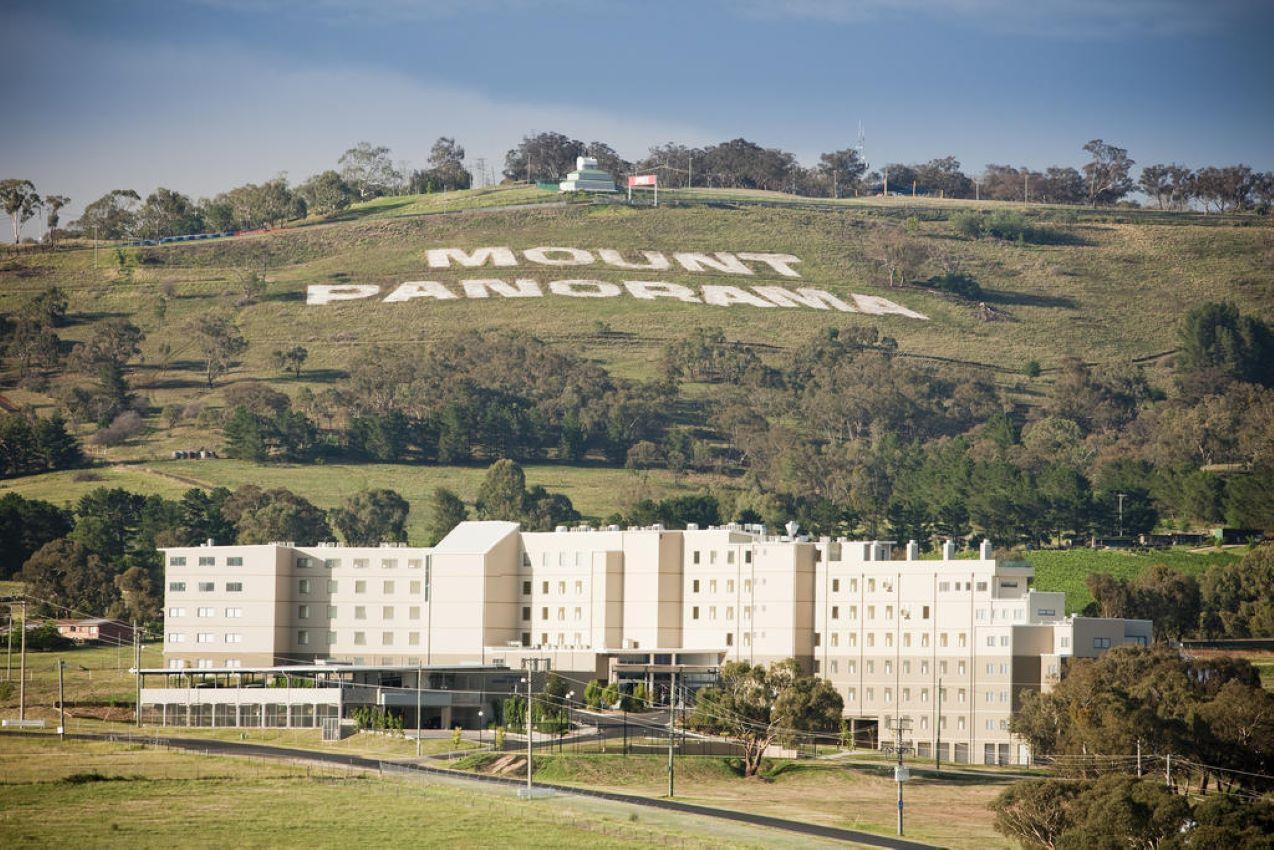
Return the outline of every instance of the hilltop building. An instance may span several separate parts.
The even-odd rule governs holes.
[[[576,158],[576,170],[568,174],[567,178],[559,183],[559,191],[563,192],[576,191],[611,193],[618,191],[613,176],[599,169],[597,160],[593,157],[581,156]]]
[[[435,547],[271,544],[166,548],[165,668],[145,673],[168,678],[167,688],[143,691],[144,708],[153,716],[170,703],[181,721],[181,694],[195,680],[232,682],[315,672],[364,684],[368,700],[393,703],[375,695],[375,676],[412,687],[419,668],[434,681],[464,669],[493,702],[506,694],[529,658],[581,683],[596,678],[645,684],[662,702],[673,680],[692,689],[711,683],[722,662],[766,663],[795,657],[805,669],[831,680],[845,700],[845,715],[863,745],[889,739],[885,724],[894,717],[910,718],[915,752],[958,762],[1023,763],[1030,755],[1007,727],[1024,691],[1049,688],[1071,658],[1095,656],[1118,644],[1150,642],[1149,621],[1066,617],[1064,593],[1031,590],[1032,566],[996,560],[986,542],[974,558],[959,558],[949,542],[935,559],[922,559],[914,542],[896,552],[892,543],[806,538],[735,525],[702,529],[560,527],[554,532],[524,532],[511,522],[463,522]],[[476,724],[483,697],[445,699],[445,723]],[[280,694],[234,686],[236,705],[279,699]]]

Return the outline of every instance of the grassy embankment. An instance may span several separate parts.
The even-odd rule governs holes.
[[[507,791],[439,781],[379,780],[355,773],[248,759],[214,757],[102,743],[0,736],[0,847],[126,846],[142,848],[193,847],[503,846],[507,847],[616,848],[634,845],[709,848],[724,842],[745,848],[827,846],[772,831],[721,822],[705,830],[702,820],[570,796],[522,803]]]

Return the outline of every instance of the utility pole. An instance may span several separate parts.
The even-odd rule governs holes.
[[[9,622],[7,634],[7,648],[6,667],[5,682],[11,681],[11,677],[13,640],[13,623],[12,604],[9,605]]]
[[[22,607],[22,617],[20,639],[20,674],[19,691],[20,697],[19,720],[25,720],[25,701],[26,669],[25,665],[26,651],[27,611],[27,602],[23,600],[19,603]]]
[[[136,695],[136,726],[141,727],[141,675],[140,671],[141,667],[141,649],[140,634],[135,619],[132,623],[132,630],[134,645],[134,660]]]
[[[897,835],[902,836],[904,832],[904,816],[903,783],[909,779],[909,773],[903,762],[905,748],[903,742],[903,732],[909,730],[910,719],[895,717],[896,747],[897,759],[895,769],[895,779],[897,787]]]
[[[418,659],[416,686],[416,724],[417,728],[416,743],[416,757],[420,759],[421,753],[421,731],[422,727],[421,714],[421,678],[422,668]]]
[[[675,791],[675,778],[674,757],[675,735],[674,717],[676,694],[676,671],[674,670],[671,675],[670,693],[668,707],[669,716],[668,721],[668,761],[667,765],[668,777],[668,798],[673,799]]]
[[[887,167],[883,169],[883,196],[888,198],[888,172]]]
[[[935,770],[940,771],[941,767],[941,747],[942,697],[943,691],[942,680],[940,677],[937,681],[936,706],[935,729]]]
[[[1118,501],[1118,535],[1121,539],[1123,536],[1123,505],[1127,494],[1121,492],[1116,494]]]
[[[691,188],[693,185],[693,157],[692,153],[688,153],[688,172],[687,188]]]
[[[1142,763],[1141,742],[1139,738],[1136,742],[1136,772],[1139,779],[1142,775]]]
[[[1165,779],[1166,785],[1170,790],[1172,789],[1171,766],[1171,753],[1166,755],[1165,768]]]
[[[534,672],[538,670],[542,659],[536,658],[523,659],[522,664],[525,674],[523,681],[526,686],[526,736],[527,744],[526,789],[525,793],[528,799],[532,799],[533,793],[533,725],[532,721],[533,679]]]
[[[59,695],[58,699],[59,713],[59,719],[58,732],[60,741],[65,740],[65,713],[64,708],[65,704],[64,693],[64,672],[65,662],[59,658],[58,665],[58,681]]]
[[[1028,185],[1029,169],[1025,168],[1023,170],[1023,181],[1024,203],[1029,202]]]

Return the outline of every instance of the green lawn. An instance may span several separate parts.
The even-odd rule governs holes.
[[[1067,595],[1067,613],[1077,613],[1093,600],[1085,585],[1085,577],[1092,573],[1105,572],[1120,578],[1131,579],[1151,565],[1165,564],[1184,573],[1197,576],[1212,566],[1234,562],[1242,557],[1242,551],[1228,550],[1211,550],[1200,553],[1183,549],[1143,552],[1132,552],[1080,549],[1066,551],[1033,551],[1026,553],[1025,559],[1036,568],[1035,589],[1045,591],[1064,591]]]
[[[829,847],[833,844],[725,822],[705,824],[703,819],[566,796],[523,803],[507,788],[487,788],[448,780],[420,782],[244,758],[211,757],[93,742],[20,739],[0,734],[0,847],[125,846],[135,848],[208,847],[491,847],[622,848],[636,845],[711,848],[726,843],[739,848]]]

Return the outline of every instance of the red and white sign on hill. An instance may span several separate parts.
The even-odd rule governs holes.
[[[648,174],[646,175],[631,175],[627,177],[627,186],[628,202],[632,202],[633,188],[652,188],[654,191],[654,204],[658,207],[658,179],[656,174]]]

